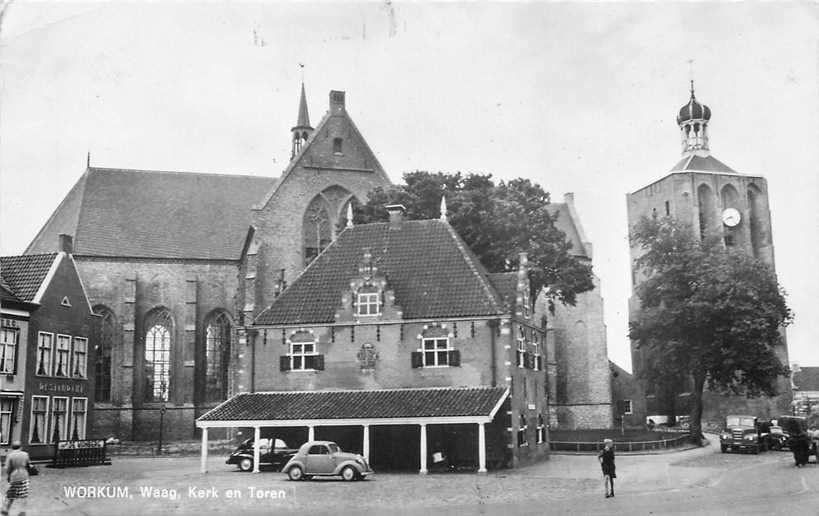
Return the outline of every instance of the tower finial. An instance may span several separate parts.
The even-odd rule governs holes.
[[[445,189],[442,195],[440,209],[440,220],[445,222],[448,221],[447,214],[447,208],[446,204]]]
[[[691,99],[695,98],[694,92],[693,63],[694,59],[690,59],[688,60],[689,68],[690,81],[690,85]]]
[[[347,206],[347,216],[346,227],[348,228],[352,228],[353,226],[353,211],[352,202],[349,202]]]
[[[90,168],[90,150],[88,150],[87,153],[87,168]]]

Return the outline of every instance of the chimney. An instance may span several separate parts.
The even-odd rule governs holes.
[[[386,205],[385,207],[389,214],[389,229],[400,229],[403,219],[404,214],[406,210],[405,206],[398,204],[391,205]]]
[[[58,234],[59,242],[59,251],[64,252],[68,254],[73,254],[73,236],[66,234]]]
[[[339,91],[331,90],[329,95],[330,103],[330,114],[332,115],[339,114],[345,110],[345,91]]]

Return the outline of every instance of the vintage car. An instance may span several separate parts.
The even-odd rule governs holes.
[[[349,481],[362,479],[373,473],[368,463],[361,455],[343,452],[336,443],[329,441],[309,441],[301,446],[298,451],[283,468],[290,480],[296,481],[310,478],[314,476],[340,476],[343,480]]]
[[[289,448],[283,440],[270,438],[260,438],[259,461],[259,465],[269,465],[273,467],[275,471],[279,471],[298,450]],[[241,471],[253,471],[254,462],[254,439],[250,438],[242,442],[239,446],[228,458],[226,464],[236,464]]]
[[[728,415],[725,419],[725,425],[723,430],[720,434],[720,446],[723,453],[731,451],[747,451],[756,454],[767,449],[767,435],[763,435],[756,417],[747,415]]]

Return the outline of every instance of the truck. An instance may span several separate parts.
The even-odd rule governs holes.
[[[720,447],[722,453],[737,451],[749,451],[754,454],[758,454],[761,449],[763,451],[767,449],[767,437],[761,430],[757,417],[748,415],[729,415],[725,417],[724,429],[720,434]]]

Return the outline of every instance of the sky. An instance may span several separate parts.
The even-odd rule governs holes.
[[[327,109],[330,89],[346,90],[347,110],[394,182],[411,170],[490,173],[499,180],[526,177],[542,185],[556,202],[572,191],[582,224],[594,248],[594,270],[602,281],[609,358],[630,370],[627,299],[631,295],[626,195],[664,176],[681,157],[675,114],[689,98],[689,80],[694,76],[697,98],[711,108],[710,143],[713,155],[740,173],[765,176],[768,182],[777,271],[796,319],[787,331],[791,362],[819,367],[819,8],[816,3],[441,3],[55,3],[17,3],[4,4],[0,40],[0,254],[20,254],[84,171],[88,151],[92,166],[279,176],[289,161],[291,127],[296,123],[302,64],[311,120],[315,125]]]

